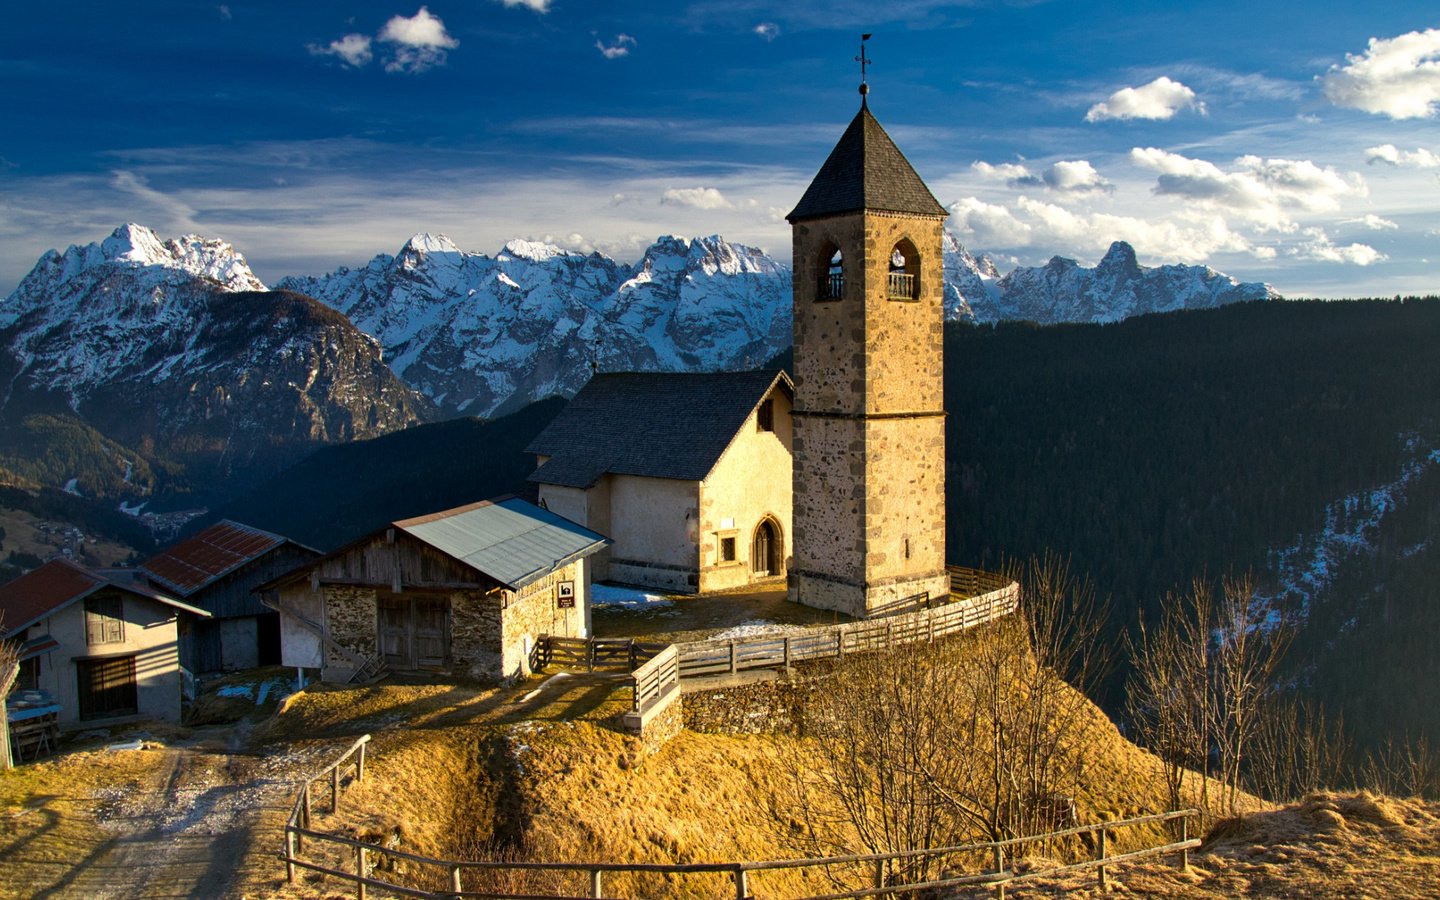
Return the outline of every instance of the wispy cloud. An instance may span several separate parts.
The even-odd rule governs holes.
[[[708,210],[729,208],[733,205],[718,189],[711,187],[696,187],[692,188],[673,188],[665,190],[662,196],[662,203],[672,204]]]
[[[233,14],[230,7],[224,3],[216,7],[217,11],[222,19],[226,21],[230,21],[233,20]]]
[[[548,13],[551,5],[552,0],[494,0],[507,8],[512,8],[521,7],[530,9],[537,13],[542,14]]]
[[[1037,175],[1022,164],[1006,163],[994,165],[981,161],[972,164],[972,170],[986,179],[1004,181],[1008,186],[1017,188],[1038,187],[1061,192],[1076,193],[1107,192],[1113,190],[1113,186],[1087,160],[1061,160],[1052,164]]]
[[[1412,166],[1419,168],[1440,168],[1440,156],[1425,148],[1418,148],[1413,151],[1403,151],[1391,143],[1368,148],[1364,151],[1367,164],[1382,163],[1393,167]]]
[[[1389,39],[1371,38],[1364,54],[1347,54],[1345,66],[1332,66],[1321,78],[1326,97],[1335,105],[1387,116],[1393,119],[1426,118],[1434,116],[1440,104],[1440,28],[1414,31]]]
[[[768,42],[774,40],[778,35],[780,31],[779,26],[773,22],[763,22],[753,27],[753,32],[761,37]]]
[[[1182,109],[1192,108],[1201,113],[1205,111],[1204,104],[1199,102],[1194,91],[1185,85],[1166,76],[1160,76],[1148,84],[1138,87],[1127,87],[1113,93],[1107,100],[1095,104],[1086,112],[1085,121],[1094,122],[1115,119],[1125,120],[1132,119],[1165,120],[1171,118]]]
[[[311,55],[331,55],[340,59],[344,65],[356,68],[364,67],[373,59],[372,42],[368,36],[357,33],[350,33],[323,46],[314,44],[307,45]]]
[[[613,42],[608,45],[597,39],[595,46],[604,58],[611,60],[628,56],[631,48],[637,44],[636,38],[621,32],[615,38]]]
[[[1400,225],[1392,221],[1371,213],[1358,218],[1343,220],[1341,224],[1356,224],[1373,231],[1398,230]]]
[[[1367,245],[1359,243],[1353,243],[1344,246],[1336,245],[1323,229],[1316,227],[1310,227],[1303,230],[1305,239],[1287,250],[1287,254],[1298,259],[1368,266],[1389,259],[1386,255]]]

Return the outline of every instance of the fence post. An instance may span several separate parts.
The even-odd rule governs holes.
[[[357,900],[366,900],[366,892],[367,886],[365,883],[367,864],[367,849],[362,846],[356,846],[357,888]]]
[[[309,829],[311,825],[311,806],[310,783],[307,781],[304,786],[303,791],[302,824],[305,829]],[[303,836],[297,835],[297,843],[303,850]]]
[[[1098,848],[1098,859],[1102,861],[1102,865],[1097,867],[1099,886],[1102,891],[1107,890],[1108,882],[1106,868],[1103,864],[1103,860],[1107,858],[1107,828],[1102,825],[1099,831]]]
[[[735,640],[728,641],[729,663],[729,670],[732,674],[737,672],[737,657]]]
[[[743,867],[737,866],[734,875],[736,891],[736,900],[748,900],[749,896],[748,887],[747,871]]]
[[[461,866],[452,864],[450,874],[451,888],[453,893],[457,896],[462,893]]]
[[[594,637],[592,636],[587,641],[586,649],[587,657],[587,671],[594,671],[596,655],[596,646]]]
[[[592,869],[588,871],[589,877],[589,897],[594,898],[602,898],[602,871],[598,869]]]
[[[1180,822],[1181,826],[1180,831],[1181,842],[1184,843],[1188,841],[1188,815],[1181,817]],[[1182,847],[1180,858],[1180,867],[1182,871],[1187,871],[1189,867],[1188,858],[1188,847]]]
[[[288,884],[293,884],[295,879],[295,869],[294,860],[296,853],[296,837],[291,825],[287,823],[285,831],[286,855],[286,875]]]
[[[783,637],[783,653],[784,669],[788,672],[790,668],[791,652],[791,641],[789,636]]]
[[[874,860],[873,887],[882,889],[885,885],[885,859],[882,858]]]
[[[332,790],[331,815],[338,813],[339,806],[340,784],[341,780],[340,773],[340,766],[337,764],[332,771]]]
[[[356,777],[356,783],[363,781],[367,746],[368,742],[360,744],[357,758]]]
[[[996,843],[994,850],[994,857],[997,875],[1003,877],[1004,869],[1004,844]],[[996,882],[996,894],[997,900],[1005,900],[1006,890],[1004,880]]]

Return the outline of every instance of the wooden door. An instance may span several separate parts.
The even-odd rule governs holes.
[[[447,664],[449,605],[447,597],[413,597],[414,647],[415,659],[417,667],[443,667]]]
[[[389,668],[405,670],[414,668],[410,597],[381,594],[379,598],[379,625],[378,630],[379,648]]]
[[[79,719],[86,720],[138,714],[138,700],[135,673],[135,657],[125,657],[91,660],[76,660]]]

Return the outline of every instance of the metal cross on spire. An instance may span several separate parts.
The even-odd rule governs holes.
[[[866,78],[866,70],[868,65],[873,61],[866,56],[866,50],[865,43],[873,36],[869,33],[863,33],[861,41],[861,53],[853,59],[860,63],[862,77],[860,91],[862,95],[868,94],[868,84]]]

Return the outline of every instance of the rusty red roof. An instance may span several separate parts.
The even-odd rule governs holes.
[[[286,541],[284,537],[229,520],[222,520],[187,539],[162,551],[142,564],[140,568],[156,583],[187,597],[236,569],[258,558]]]
[[[0,627],[6,635],[26,627],[56,610],[95,591],[106,584],[105,580],[68,561],[58,559],[48,562],[36,569],[0,586]]]

